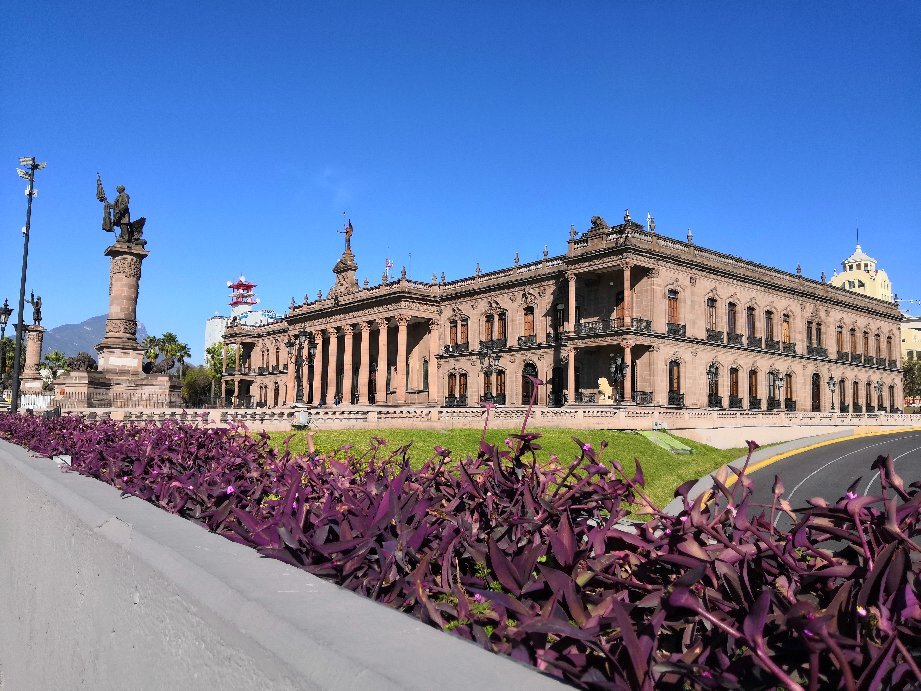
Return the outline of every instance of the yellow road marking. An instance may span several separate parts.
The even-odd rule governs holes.
[[[867,432],[859,433],[817,443],[796,449],[773,456],[748,466],[745,474],[749,474],[789,457],[816,449],[846,441],[856,439],[902,433],[921,431],[921,427],[913,427],[894,430],[890,430]],[[730,474],[724,484],[728,487],[733,486],[739,477],[734,474]]]

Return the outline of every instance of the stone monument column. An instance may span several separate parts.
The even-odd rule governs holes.
[[[105,255],[110,257],[110,303],[104,339],[95,347],[99,353],[99,370],[110,373],[141,374],[143,362],[143,349],[136,339],[137,325],[136,313],[142,260],[150,254],[142,246],[119,240],[105,250]]]
[[[42,386],[40,370],[41,366],[42,346],[45,329],[38,325],[24,326],[26,343],[25,362],[21,379],[23,392],[30,392],[41,391]]]

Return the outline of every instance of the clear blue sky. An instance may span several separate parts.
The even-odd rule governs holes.
[[[146,216],[150,255],[144,265],[138,316],[152,333],[175,330],[200,359],[205,320],[216,311],[227,312],[226,281],[242,273],[256,282],[263,306],[284,311],[292,298],[329,290],[342,245],[342,211],[352,219],[359,278],[378,282],[388,256],[419,280],[444,271],[450,279],[509,265],[518,251],[523,261],[564,251],[570,223],[583,231],[595,213],[617,221],[627,206],[638,220],[653,212],[659,232],[681,238],[693,227],[697,243],[792,271],[800,262],[806,275],[830,274],[853,249],[858,218],[863,248],[888,271],[898,295],[921,299],[921,2],[384,3],[125,2],[107,5],[79,3],[7,2],[0,31],[0,296],[17,299],[26,197],[14,170],[18,156],[34,154],[49,164],[40,174],[33,217],[28,287],[43,295],[46,327],[80,320],[107,311],[108,260],[101,254],[112,236],[100,231],[101,206],[94,197],[97,170],[112,197],[116,183],[127,185],[133,216]]]

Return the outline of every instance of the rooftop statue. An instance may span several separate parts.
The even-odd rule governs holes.
[[[147,244],[143,236],[143,228],[146,222],[146,218],[142,217],[135,221],[131,221],[129,204],[130,198],[122,184],[115,187],[118,194],[113,204],[109,202],[101,181],[101,178],[97,172],[97,199],[104,204],[104,213],[102,223],[102,229],[107,232],[115,232],[116,226],[120,231],[116,241],[143,247]]]

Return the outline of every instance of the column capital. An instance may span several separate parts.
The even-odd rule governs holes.
[[[440,321],[437,319],[432,318],[429,322],[429,332],[433,332],[437,330],[440,326]]]
[[[363,333],[368,333],[371,329],[371,323],[364,321],[362,321],[357,324],[359,330]]]
[[[398,325],[403,326],[407,325],[411,318],[409,315],[402,314],[398,314],[395,318]]]
[[[566,277],[569,282],[572,283],[576,281],[576,273],[573,271],[569,271],[566,273]]]
[[[353,326],[354,325],[349,324],[345,324],[347,325],[343,325],[342,330],[344,335],[348,336],[352,335],[353,331],[354,331]]]
[[[380,317],[375,320],[378,328],[383,329],[387,329],[389,326],[389,317]]]

